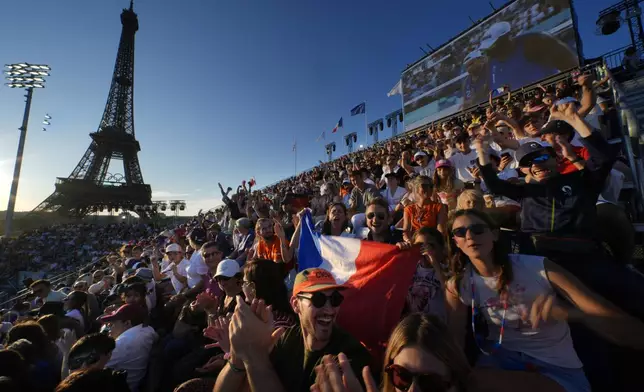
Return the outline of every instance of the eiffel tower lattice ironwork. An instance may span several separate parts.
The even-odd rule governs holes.
[[[151,187],[144,183],[137,154],[140,150],[139,142],[135,138],[133,110],[134,74],[134,50],[135,34],[139,28],[138,19],[133,9],[132,0],[129,9],[124,9],[121,15],[122,29],[116,62],[106,106],[98,130],[90,134],[92,142],[76,167],[67,178],[57,178],[54,192],[32,212],[46,211],[55,212],[72,217],[81,217],[92,211],[115,208],[133,210],[138,206],[151,206]],[[113,175],[107,172],[113,158],[123,162],[124,174]]]

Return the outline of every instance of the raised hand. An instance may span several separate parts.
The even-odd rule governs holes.
[[[550,116],[552,120],[559,120],[568,122],[574,120],[577,115],[577,109],[574,103],[566,103],[558,105],[553,105],[550,110]]]
[[[311,388],[312,392],[378,392],[378,387],[368,367],[364,368],[362,374],[363,380],[366,387],[366,391],[362,387],[351,367],[349,360],[343,352],[337,355],[337,363],[334,357],[330,355],[324,356],[320,365],[315,367],[316,377],[315,383]]]
[[[577,158],[577,156],[571,144],[564,138],[560,135],[556,135],[555,142],[557,148],[561,153],[563,157],[569,160],[573,160]]]

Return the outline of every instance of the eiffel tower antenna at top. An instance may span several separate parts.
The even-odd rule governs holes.
[[[130,5],[129,10],[132,11],[133,11],[133,4],[134,0],[130,0]]]

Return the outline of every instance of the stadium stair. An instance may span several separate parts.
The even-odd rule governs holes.
[[[636,118],[640,128],[640,134],[644,132],[644,101],[644,74],[641,72],[632,79],[621,82],[620,85],[624,94],[623,100],[632,110]],[[633,262],[640,271],[644,270],[644,222],[634,222],[633,224],[637,237],[637,243],[633,257]],[[632,184],[629,184],[632,188]]]

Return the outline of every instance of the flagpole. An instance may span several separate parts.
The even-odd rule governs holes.
[[[367,101],[364,101],[364,112],[365,130],[365,134],[366,138],[365,143],[365,147],[367,147],[369,146],[368,129],[367,118],[366,105]]]
[[[402,91],[402,81],[400,87],[399,92],[400,97],[401,95],[401,113],[403,114],[402,129],[403,127],[402,133],[406,132],[405,131],[405,128],[404,123],[406,119],[406,117],[404,113],[404,99]]]
[[[297,176],[297,145],[295,137],[294,138],[294,146],[293,150],[294,154],[294,175]]]

